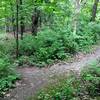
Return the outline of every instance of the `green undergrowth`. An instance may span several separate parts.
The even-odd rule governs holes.
[[[12,88],[13,87],[15,82],[19,77],[19,75],[17,75],[14,68],[9,61],[9,60],[2,58],[0,58],[0,97],[3,97],[5,93],[10,89],[8,88]]]
[[[71,74],[71,75],[66,77],[65,74],[62,78],[62,76],[57,77],[57,81],[53,84],[54,83],[50,83],[50,84],[46,86],[41,90],[37,93],[36,94],[35,96],[28,100],[99,100],[100,98],[100,61],[96,61],[94,62],[88,66],[83,70],[82,71],[80,75],[80,76],[75,75],[77,74]]]
[[[50,27],[46,27],[42,28],[40,32],[37,33],[37,36],[33,36],[29,34],[28,35],[24,35],[23,40],[19,40],[19,59],[15,61],[16,46],[15,41],[13,38],[3,37],[0,41],[0,58],[5,58],[10,59],[11,62],[16,63],[16,65],[21,66],[27,65],[29,66],[33,66],[42,67],[53,64],[55,62],[63,60],[69,60],[75,53],[80,52],[84,52],[86,53],[91,51],[92,50],[92,46],[96,44],[100,39],[100,24],[96,23],[86,23],[85,21],[81,21],[83,22],[79,23],[79,26],[77,30],[76,36],[73,35],[73,31],[71,27],[72,26],[67,26],[67,29],[65,24],[63,27],[55,27],[54,29],[50,29]]]
[[[19,79],[19,75],[16,74],[15,67],[13,64],[14,60],[12,54],[14,54],[13,49],[14,51],[14,46],[13,45],[15,44],[13,40],[8,39],[4,38],[3,37],[0,41],[0,97],[4,97],[5,93],[11,88],[14,87],[14,84],[17,79]]]
[[[50,64],[54,63],[55,61],[62,60],[67,60],[76,53],[79,52],[84,52],[86,53],[91,51],[93,45],[95,45],[100,39],[99,33],[100,31],[98,27],[100,27],[100,25],[95,23],[88,23],[90,24],[83,22],[85,23],[79,24],[82,26],[77,29],[77,34],[78,35],[74,36],[71,27],[66,28],[64,25],[61,30],[61,28],[55,28],[55,30],[51,30],[51,29],[46,27],[44,28],[39,32],[38,32],[37,36],[28,35],[24,36],[24,39],[20,41],[19,51],[20,55],[18,62],[21,67],[23,64],[34,65],[39,67],[43,67]]]

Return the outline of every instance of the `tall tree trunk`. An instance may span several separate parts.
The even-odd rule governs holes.
[[[15,29],[16,31],[15,20],[14,15],[12,15],[12,20],[13,30],[14,38],[15,36]]]
[[[37,35],[37,31],[39,22],[40,12],[40,11],[36,9],[38,8],[35,8],[34,13],[32,17],[32,33],[33,35]]]
[[[16,9],[17,7],[16,12],[16,58],[18,58],[19,54],[19,36],[18,38],[19,30],[19,22],[18,24],[19,20],[19,4],[18,0],[16,0]]]
[[[24,19],[23,14],[22,16],[22,12],[23,8],[22,10],[23,1],[21,0],[20,1],[20,9],[21,13],[20,16],[21,14],[20,19],[20,29],[21,39],[23,39],[23,34],[25,30]]]
[[[93,5],[92,12],[91,20],[89,21],[95,21],[97,9],[99,1],[100,0],[95,0]]]

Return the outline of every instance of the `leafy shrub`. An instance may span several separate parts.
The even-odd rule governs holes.
[[[8,73],[9,71],[9,66],[10,64],[6,61],[4,59],[0,59],[0,79],[2,77],[9,76],[6,74],[10,74]]]
[[[30,35],[24,37],[24,39],[20,41],[20,55],[33,56],[33,62],[36,63],[40,62],[43,63],[43,62],[47,64],[51,63],[52,62],[57,59],[60,60],[58,59],[62,60],[69,57],[70,54],[76,52],[76,46],[77,48],[76,44],[77,46],[76,42],[75,44],[72,37],[68,34],[64,33],[62,34],[58,32],[58,33],[55,32],[49,29],[46,30],[42,32],[42,30],[39,34],[38,32],[38,35],[34,37]]]
[[[82,73],[82,77],[81,75],[83,81],[84,81],[85,86],[86,88],[86,92],[87,90],[89,95],[94,97],[95,96],[100,95],[100,62],[95,62],[97,63],[94,63],[90,66],[92,67],[90,67]]]
[[[11,50],[13,50],[15,43],[16,42],[12,39],[3,39],[5,40],[0,40],[0,51],[4,52],[6,54],[14,51]]]
[[[52,30],[48,28],[43,29],[42,31],[38,32],[37,36],[35,36],[29,35],[25,36],[23,40],[20,40],[20,55],[32,56],[33,57],[31,61],[36,65],[43,66],[47,64],[53,63],[56,59],[59,60],[63,60],[67,58],[69,58],[70,55],[81,50],[84,51],[89,51],[92,44],[93,45],[95,43],[98,36],[97,35],[90,26],[90,24],[86,25],[88,23],[84,22],[83,23],[79,23],[81,24],[78,29],[77,31],[77,35],[81,37],[77,38],[73,37],[73,32],[70,26],[69,26],[67,30],[66,29],[64,26],[63,29],[58,29]]]
[[[9,88],[12,88],[13,87],[16,80],[17,80],[17,76],[15,75],[8,75],[8,76],[1,79],[0,80],[0,97],[3,97],[5,93],[5,92],[9,90]]]
[[[89,51],[90,47],[97,42],[100,36],[99,35],[96,31],[92,30],[95,29],[93,27],[95,26],[91,24],[93,23],[89,23],[82,21],[81,21],[78,27],[77,34],[81,37],[75,40],[76,41],[78,45],[78,49],[84,51]]]
[[[15,42],[12,38],[12,41],[11,39],[7,39],[7,41],[5,38],[4,40],[0,40],[0,58],[4,58],[3,59],[5,58],[10,60],[8,61],[12,61],[14,59],[12,59],[14,55],[15,49]]]
[[[1,38],[0,41],[0,97],[3,97],[6,91],[10,89],[8,88],[11,88],[15,82],[19,77],[16,73],[14,68],[12,64],[13,59],[11,58],[13,58],[12,54],[14,54],[15,45],[14,47],[15,43],[16,42],[12,39],[5,38]]]
[[[14,71],[12,67],[11,68],[9,61],[8,63],[7,59],[1,59],[0,57],[0,96],[3,96],[3,93],[7,91],[13,84],[17,78],[17,76]]]

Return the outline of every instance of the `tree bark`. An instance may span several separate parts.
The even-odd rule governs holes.
[[[37,31],[39,22],[39,19],[40,11],[36,9],[38,8],[35,8],[34,13],[32,17],[32,35],[37,35]]]
[[[18,0],[16,0],[16,58],[18,58],[19,54],[19,36],[18,38],[19,30],[19,22],[18,24],[19,20],[19,5],[17,4],[19,4]]]
[[[23,14],[22,16],[22,12],[23,8],[22,10],[23,1],[21,0],[20,1],[20,12],[21,12],[20,16],[21,14],[20,19],[20,29],[21,39],[23,39],[23,34],[25,30],[24,19]]]
[[[99,1],[100,0],[95,0],[93,5],[92,12],[91,20],[89,21],[95,21],[97,9]]]

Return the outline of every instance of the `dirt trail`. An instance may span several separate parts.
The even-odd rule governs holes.
[[[84,67],[92,61],[96,60],[96,59],[100,58],[100,47],[96,47],[98,48],[92,53],[85,55],[79,54],[76,58],[74,62],[68,63],[64,62],[66,63],[59,63],[54,65],[49,68],[37,69],[39,68],[26,68],[18,69],[18,72],[22,75],[22,79],[21,81],[16,83],[16,87],[17,86],[15,89],[11,90],[10,94],[7,94],[7,96],[8,96],[6,100],[28,100],[29,97],[33,95],[35,95],[33,94],[47,83],[53,78],[54,80],[54,76],[57,75],[69,72],[71,70],[76,71],[78,73],[80,72],[83,67]]]

